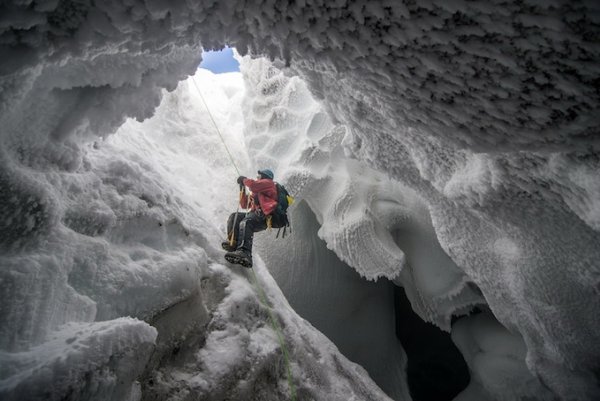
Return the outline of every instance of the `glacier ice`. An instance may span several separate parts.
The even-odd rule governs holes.
[[[525,363],[525,355],[526,349],[523,341],[518,335],[512,334],[488,314],[482,313],[467,319],[460,319],[453,328],[452,335],[468,364],[472,375],[471,383],[456,399],[464,401],[469,400],[509,400],[522,398],[539,399],[553,399],[552,393],[532,376]]]
[[[594,1],[395,1],[275,2],[130,0],[126,2],[38,1],[7,1],[0,5],[0,345],[3,368],[0,383],[2,398],[77,397],[87,399],[187,398],[196,391],[245,398],[254,386],[275,399],[287,396],[283,370],[273,370],[282,357],[264,326],[268,320],[244,277],[222,268],[218,244],[225,214],[235,208],[235,199],[223,200],[223,193],[235,193],[234,171],[194,90],[200,84],[242,172],[267,163],[302,201],[297,208],[309,208],[319,237],[336,256],[336,264],[351,267],[362,277],[403,286],[414,310],[422,319],[452,333],[471,370],[471,383],[460,397],[521,398],[584,400],[599,398],[600,331],[597,311],[600,307],[598,134],[598,40],[600,9]],[[300,383],[298,395],[320,399],[386,399],[361,369],[341,356],[328,341],[293,313],[259,262],[259,276],[267,288],[296,359],[291,369]],[[245,82],[239,76],[224,83],[196,71],[202,50],[226,46],[273,60],[246,60]],[[219,338],[260,364],[256,371],[219,347]],[[236,321],[236,304],[257,315],[256,320]],[[264,252],[265,265],[275,272],[277,259]],[[286,247],[291,254],[303,243],[290,237]],[[300,310],[308,293],[292,293]],[[484,308],[486,317],[466,316],[475,308]],[[237,382],[225,378],[234,370],[240,376]],[[82,372],[93,372],[82,385]]]
[[[283,330],[295,389],[299,397],[315,399],[346,399],[348,395],[375,400],[388,399],[361,368],[343,357],[332,343],[293,312],[258,259],[255,277],[223,265],[221,251],[216,249],[226,215],[235,205],[235,196],[224,202],[224,193],[236,194],[236,182],[221,180],[221,176],[234,173],[195,86],[199,85],[214,108],[211,112],[223,128],[222,134],[233,151],[244,152],[239,105],[244,93],[240,74],[220,77],[201,70],[174,93],[166,95],[154,118],[143,124],[129,119],[112,137],[72,147],[76,164],[69,168],[57,168],[38,162],[33,179],[50,187],[57,218],[49,234],[6,250],[2,256],[2,342],[2,371],[0,393],[6,400],[43,399],[183,399],[190,397],[224,397],[280,400],[290,395],[281,347],[266,309],[271,307]],[[260,298],[261,289],[267,292],[266,301]],[[244,157],[237,160],[244,167]]]

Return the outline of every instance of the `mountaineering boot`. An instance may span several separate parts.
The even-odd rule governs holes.
[[[225,251],[232,252],[236,250],[236,245],[235,240],[232,246],[229,241],[223,241],[221,244],[222,247]]]
[[[225,253],[225,259],[229,262],[233,264],[239,264],[245,267],[250,268],[252,267],[252,256],[246,251],[242,249],[239,249],[234,251]]]

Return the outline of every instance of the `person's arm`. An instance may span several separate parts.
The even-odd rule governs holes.
[[[246,209],[250,208],[252,200],[252,198],[247,195],[245,190],[244,189],[244,181],[248,179],[244,176],[239,176],[236,181],[240,186],[240,195],[239,202],[240,206],[244,209]]]
[[[246,209],[250,207],[249,199],[247,195],[244,190],[241,191],[240,202],[240,207],[244,209]]]

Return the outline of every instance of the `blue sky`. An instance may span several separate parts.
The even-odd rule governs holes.
[[[203,51],[202,56],[202,61],[200,65],[200,68],[208,69],[214,73],[235,72],[239,72],[239,63],[233,57],[233,49],[227,47],[220,51]]]

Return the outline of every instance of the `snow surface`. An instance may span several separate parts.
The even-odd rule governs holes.
[[[523,393],[505,396],[588,400],[600,398],[598,366],[600,359],[600,248],[599,103],[598,76],[600,8],[596,1],[395,1],[273,2],[132,0],[126,2],[24,1],[0,4],[0,266],[0,347],[2,354],[1,398],[43,398],[42,386],[50,380],[46,367],[53,366],[57,379],[49,397],[140,399],[176,397],[170,389],[181,388],[180,400],[218,386],[220,397],[247,395],[249,381],[276,399],[287,395],[282,372],[265,363],[256,371],[230,353],[213,371],[201,362],[213,358],[210,341],[219,321],[232,328],[223,344],[242,342],[255,362],[280,351],[234,336],[235,325],[250,325],[250,337],[266,344],[269,335],[252,321],[236,323],[226,297],[248,281],[220,266],[219,240],[225,215],[236,206],[222,202],[223,194],[235,192],[235,176],[205,114],[184,108],[190,80],[156,110],[167,89],[173,91],[199,65],[201,50],[228,45],[275,59],[284,72],[257,64],[253,69],[266,72],[245,78],[249,93],[242,99],[239,83],[208,95],[217,104],[225,99],[244,108],[244,138],[239,116],[218,117],[243,172],[268,163],[310,209],[320,226],[318,235],[341,261],[367,279],[386,278],[404,286],[414,308],[422,318],[450,331],[451,316],[466,314],[473,305],[487,304],[498,323],[465,323],[456,343],[480,344],[482,359],[460,346],[474,375],[467,392],[497,396],[499,382]],[[302,377],[307,398],[385,399],[359,369],[334,352],[328,341],[314,333],[281,302],[276,307],[296,356],[293,372]],[[490,365],[488,338],[503,350],[498,363]],[[177,367],[186,380],[192,366],[203,368],[200,380],[177,381]],[[239,367],[237,383],[220,381],[231,366]],[[276,301],[279,297],[267,274],[258,273]],[[324,353],[309,352],[304,338],[311,338]],[[523,373],[516,376],[493,370],[504,365]],[[81,371],[94,372],[85,386],[78,384]],[[143,119],[158,114],[143,127],[125,118]],[[88,352],[74,347],[91,343],[98,345]],[[61,346],[74,364],[61,361]],[[223,320],[213,320],[215,311],[224,309]],[[123,132],[103,142],[124,123]],[[259,305],[255,295],[242,305]],[[157,343],[147,364],[148,346]],[[541,384],[552,394],[533,391]],[[72,330],[80,330],[69,347]]]

